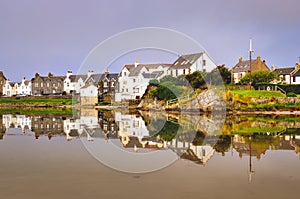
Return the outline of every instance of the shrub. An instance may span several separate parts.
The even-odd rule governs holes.
[[[285,95],[288,97],[297,97],[297,95],[293,92],[289,92]]]

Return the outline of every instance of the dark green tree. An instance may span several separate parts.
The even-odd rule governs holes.
[[[276,73],[267,71],[255,71],[251,73],[252,79],[252,85],[255,86],[256,84],[263,83],[269,83],[274,80],[278,79],[278,75]],[[247,73],[240,81],[240,83],[245,85],[249,84],[250,80],[250,73]]]

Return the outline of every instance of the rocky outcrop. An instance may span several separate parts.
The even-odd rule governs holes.
[[[207,90],[198,95],[195,100],[193,100],[190,104],[190,109],[198,109],[206,111],[221,110],[226,110],[226,101],[213,90]]]

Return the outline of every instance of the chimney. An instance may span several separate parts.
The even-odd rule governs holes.
[[[106,68],[105,74],[108,75],[109,73],[108,68]]]
[[[53,75],[50,71],[48,74],[48,77],[52,77]]]
[[[257,59],[258,62],[261,61],[261,56],[259,55],[258,54]]]
[[[67,78],[69,78],[71,74],[72,75],[73,74],[72,71],[67,71],[67,75],[66,73]]]
[[[87,74],[88,78],[89,77],[94,74],[94,71],[93,70],[89,70]]]
[[[264,60],[263,61],[263,62],[266,66],[266,61]]]
[[[300,62],[296,62],[295,67],[296,70],[300,70]]]
[[[135,62],[135,66],[136,68],[139,64],[139,62],[137,58]]]
[[[239,59],[239,63],[240,62],[243,60],[241,56]]]

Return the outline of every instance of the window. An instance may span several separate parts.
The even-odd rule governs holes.
[[[185,69],[183,69],[183,73],[185,76]]]
[[[127,74],[125,71],[124,73],[123,73],[125,77]]]
[[[178,70],[176,70],[176,76],[178,76]]]
[[[49,81],[47,84],[47,87],[51,86],[50,85]]]
[[[41,85],[42,88],[43,86],[43,82],[42,81],[40,85]]]
[[[35,83],[35,87],[38,87],[38,83]]]
[[[108,87],[108,82],[105,81],[104,83],[104,87]]]
[[[128,92],[128,89],[126,89],[126,92]]]
[[[67,87],[69,87],[69,83],[67,83]]]
[[[296,76],[293,76],[293,82],[296,82]]]
[[[111,87],[114,87],[115,83],[116,82],[111,82]]]
[[[123,81],[123,84],[126,85],[127,83],[127,81]]]
[[[133,79],[134,84],[136,81],[136,79]]]
[[[203,66],[206,66],[206,60],[203,60]]]

